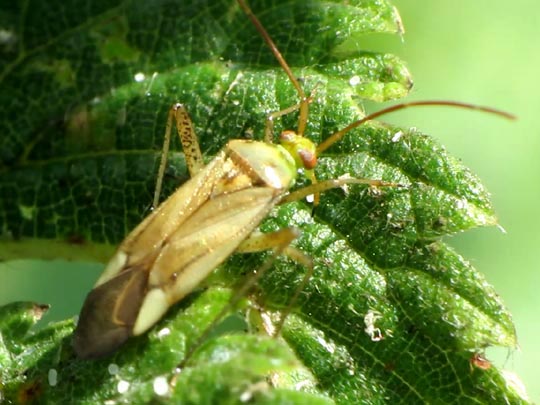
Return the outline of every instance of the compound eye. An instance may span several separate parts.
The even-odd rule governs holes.
[[[316,166],[317,160],[317,149],[313,142],[291,130],[286,130],[281,133],[280,140],[281,145],[288,151],[295,161],[297,166],[310,170]]]
[[[308,170],[315,168],[317,162],[317,158],[316,154],[312,151],[307,149],[298,149],[298,154],[302,162],[304,168]]]

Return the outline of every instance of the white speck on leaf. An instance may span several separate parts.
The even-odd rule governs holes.
[[[168,393],[169,389],[168,383],[166,378],[163,376],[159,376],[154,379],[153,384],[153,389],[156,394],[160,396],[164,396]]]
[[[118,374],[119,370],[118,364],[112,363],[108,365],[108,371],[110,375],[114,375]]]
[[[117,389],[118,393],[123,394],[127,392],[130,386],[130,384],[129,382],[124,380],[120,380],[117,385]]]
[[[352,86],[355,86],[359,84],[361,79],[360,78],[358,75],[354,75],[356,76],[352,76],[349,80],[349,84]]]
[[[165,327],[166,328],[163,328],[159,331],[158,331],[157,337],[161,339],[169,335],[170,335],[171,332],[169,328]]]
[[[48,371],[48,382],[50,386],[56,386],[58,381],[57,379],[58,375],[57,370],[53,368]]]

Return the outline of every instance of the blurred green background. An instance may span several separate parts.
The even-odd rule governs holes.
[[[477,229],[447,240],[493,284],[514,317],[520,348],[517,352],[489,351],[487,356],[505,369],[516,372],[524,382],[532,401],[540,403],[540,391],[538,367],[540,363],[540,272],[540,218],[537,213],[540,196],[540,99],[539,95],[540,49],[540,3],[536,0],[517,0],[511,3],[499,0],[455,0],[450,2],[427,0],[395,0],[406,29],[403,43],[387,42],[387,48],[407,61],[415,82],[410,99],[450,99],[487,105],[511,112],[518,116],[518,122],[509,122],[481,113],[435,108],[410,110],[387,117],[386,121],[414,126],[437,138],[479,176],[490,191],[500,224],[506,233],[496,228]]]
[[[516,122],[509,122],[488,115],[467,111],[436,108],[409,110],[384,118],[388,122],[416,127],[438,138],[456,156],[481,177],[491,192],[504,232],[496,228],[478,229],[448,240],[483,273],[501,295],[514,316],[520,347],[519,352],[489,351],[487,356],[505,369],[516,372],[524,382],[532,401],[540,402],[540,392],[536,370],[540,361],[540,294],[536,291],[540,285],[539,260],[540,219],[535,213],[540,194],[540,161],[536,155],[540,150],[540,104],[538,75],[540,63],[540,3],[536,0],[517,0],[511,4],[498,0],[456,0],[449,2],[426,0],[394,0],[402,16],[406,31],[403,42],[391,37],[369,39],[369,46],[395,53],[407,61],[416,83],[409,99],[450,99],[492,106],[515,113],[520,119]],[[85,296],[102,268],[101,264],[81,264],[75,267],[71,262],[9,262],[0,264],[0,304],[18,300],[30,300],[53,305],[47,320],[58,320],[77,314]]]

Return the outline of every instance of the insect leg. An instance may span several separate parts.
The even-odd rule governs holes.
[[[299,108],[300,112],[298,122],[298,127],[297,132],[299,135],[303,135],[308,119],[309,102],[302,87],[289,66],[285,59],[268,33],[257,17],[244,0],[237,0],[239,5],[245,13],[268,46],[271,52],[272,52],[293,85],[297,92],[300,100]]]
[[[335,179],[327,180],[312,184],[294,191],[286,195],[280,200],[278,204],[283,204],[300,200],[308,196],[313,194],[317,195],[324,191],[335,188],[341,187],[347,184],[364,184],[375,187],[405,187],[402,184],[386,182],[380,180],[376,180],[352,178],[342,178],[340,179]]]
[[[312,267],[312,259],[299,250],[289,245],[283,247],[285,241],[289,240],[289,236],[293,231],[298,235],[298,231],[293,228],[285,228],[275,232],[267,233],[256,232],[250,235],[250,237],[241,243],[235,252],[238,253],[251,253],[278,248],[282,248],[282,254],[287,256],[293,260],[307,267]]]
[[[274,327],[273,334],[274,338],[278,336],[288,315],[291,311],[300,294],[311,277],[314,270],[313,262],[311,258],[298,249],[287,244],[282,250],[282,254],[287,256],[296,262],[307,268],[307,271],[284,311],[282,311],[280,320]],[[287,228],[271,233],[257,233],[253,234],[240,245],[236,252],[241,253],[255,252],[259,251],[279,248],[283,244],[282,237],[285,241],[288,234],[295,231],[298,235],[298,231],[293,228]],[[259,280],[262,275],[259,270],[257,274]]]
[[[163,179],[167,162],[173,121],[175,121],[178,135],[182,144],[187,166],[191,177],[195,175],[203,169],[204,164],[197,137],[194,130],[193,124],[184,106],[180,103],[176,103],[169,109],[160,164],[158,172],[153,202],[153,208],[158,207]]]
[[[274,337],[278,336],[282,328],[287,317],[291,311],[300,294],[311,277],[314,270],[313,262],[311,258],[298,249],[289,245],[295,237],[290,239],[291,232],[298,235],[299,231],[293,228],[286,228],[272,233],[254,233],[247,239],[240,244],[236,251],[238,253],[246,253],[255,252],[272,249],[279,249],[281,253],[304,266],[308,269],[286,308],[281,313],[281,317],[278,323],[275,325],[272,333]],[[302,188],[288,194],[279,201],[279,204],[300,200],[311,194],[317,194],[330,189],[341,187],[347,184],[364,184],[376,187],[402,187],[402,185],[395,183],[391,183],[377,180],[350,178],[341,178],[322,181]],[[248,292],[251,287],[265,274],[260,268],[254,276],[249,279],[239,292],[240,294],[235,303]],[[271,260],[275,259],[274,255]]]
[[[273,249],[273,253],[255,273],[234,293],[229,302],[219,313],[212,322],[189,349],[186,354],[185,358],[179,366],[180,370],[186,364],[194,353],[207,338],[214,328],[249,291],[262,277],[271,267],[277,257],[291,251],[293,256],[297,254],[290,246],[290,243],[299,236],[299,230],[295,228],[286,228],[275,232],[264,234],[258,233],[244,241],[240,246],[239,253],[255,252],[263,250]],[[301,253],[303,257],[303,263],[309,264],[309,268],[312,268],[311,259]],[[173,378],[172,383],[176,380]],[[310,276],[312,272],[308,272]]]
[[[264,134],[264,138],[265,142],[270,143],[274,143],[273,134],[274,120],[278,118],[288,114],[296,111],[302,108],[303,104],[308,104],[312,102],[314,98],[315,90],[304,101],[279,111],[273,112],[268,115],[266,119],[266,122]]]
[[[270,113],[266,118],[266,122],[264,134],[264,138],[265,142],[270,143],[274,143],[273,134],[274,120],[282,116],[296,111],[301,107],[301,103],[298,103],[283,110]]]

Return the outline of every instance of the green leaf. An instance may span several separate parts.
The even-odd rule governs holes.
[[[352,186],[327,192],[311,216],[311,207],[300,202],[278,207],[260,227],[266,231],[294,225],[303,231],[295,245],[314,259],[315,270],[283,327],[283,341],[242,331],[245,321],[229,336],[217,331],[193,355],[177,375],[173,371],[230,299],[231,291],[266,260],[268,255],[233,255],[207,284],[213,287],[180,303],[148,334],[132,339],[110,358],[92,362],[76,361],[70,345],[71,321],[49,325],[38,332],[29,332],[34,305],[14,304],[0,309],[2,396],[12,401],[102,403],[108,400],[138,403],[174,400],[190,403],[235,403],[250,400],[260,403],[382,403],[441,402],[518,403],[523,401],[497,368],[471,368],[471,358],[491,345],[515,347],[516,337],[510,315],[492,288],[473,267],[441,241],[442,236],[497,223],[486,189],[475,176],[433,139],[416,131],[372,122],[352,132],[319,159],[318,179],[337,178],[344,175],[389,181],[402,186],[377,188]],[[208,161],[230,138],[262,138],[267,113],[296,105],[299,96],[235,1],[182,1],[61,3],[31,1],[22,5],[13,3],[0,12],[0,22],[6,38],[0,45],[0,126],[0,227],[3,238],[0,259],[19,257],[108,257],[114,248],[149,211],[168,109],[177,100],[188,107]],[[382,101],[405,96],[412,82],[404,63],[395,56],[363,51],[367,33],[401,33],[400,17],[389,1],[359,0],[343,3],[313,0],[306,2],[251,1],[253,9],[313,99],[306,135],[318,142],[361,117],[363,100]],[[239,309],[260,308],[261,316],[247,321],[251,327],[287,308],[307,270],[281,257]],[[172,152],[164,192],[171,193],[187,176],[182,152]],[[276,129],[297,127],[297,114],[289,114],[276,122]]]

